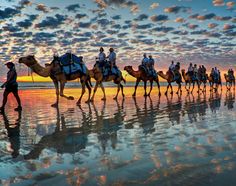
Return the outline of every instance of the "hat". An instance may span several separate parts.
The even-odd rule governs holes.
[[[15,64],[11,62],[7,62],[5,65],[15,66]]]

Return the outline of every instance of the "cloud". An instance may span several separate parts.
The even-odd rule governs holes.
[[[55,17],[46,17],[46,19],[41,22],[40,23],[36,25],[36,27],[41,28],[56,28],[62,24],[63,24],[66,19],[66,16],[60,15],[61,14],[56,14]]]
[[[70,12],[74,12],[78,11],[79,8],[80,10],[80,5],[78,4],[73,4],[66,7],[66,9]]]
[[[217,16],[216,15],[215,20],[220,21],[227,21],[231,19],[233,18],[230,16],[228,16],[220,17],[222,16]]]
[[[80,19],[87,17],[87,16],[88,15],[79,13],[75,15],[75,18]]]
[[[228,8],[229,9],[233,9],[233,8],[235,4],[235,2],[227,2],[226,5]]]
[[[217,16],[213,13],[208,13],[210,14],[203,15],[195,14],[188,17],[192,19],[203,20],[208,20],[216,17]]]
[[[148,29],[152,27],[152,24],[148,23],[149,24],[137,25],[134,27],[137,29],[145,29],[143,30]]]
[[[104,9],[108,7],[108,6],[105,2],[104,0],[96,0],[93,2],[97,3],[98,7]]]
[[[138,5],[132,5],[130,9],[130,11],[134,14],[138,13],[140,10]]]
[[[48,13],[49,11],[46,5],[42,4],[37,4],[36,9],[36,10],[41,11],[45,13]]]
[[[169,13],[175,13],[176,14],[180,12],[180,11],[185,12],[187,12],[191,10],[191,8],[182,6],[171,6],[173,7],[168,7],[164,9],[164,12]]]
[[[185,19],[180,17],[179,17],[175,19],[175,22],[181,23],[185,22]]]
[[[121,15],[116,15],[111,17],[113,18],[111,19],[116,20],[120,20],[121,19]]]
[[[159,7],[159,3],[153,3],[150,5],[150,9],[157,9],[155,8]]]
[[[212,29],[218,26],[218,24],[214,23],[209,23],[208,26],[208,28]]]
[[[20,27],[25,28],[25,29],[31,27],[32,25],[32,21],[28,19],[26,19],[26,20],[15,23]]]
[[[225,24],[223,28],[225,30],[231,30],[235,28],[236,28],[236,26],[235,25]]]
[[[164,22],[168,20],[168,16],[164,15],[154,15],[149,18],[154,22]]]
[[[27,6],[31,6],[32,4],[32,2],[28,0],[22,0],[19,2],[20,6],[24,7]]]
[[[193,29],[193,30],[199,27],[198,25],[192,24],[187,24],[187,26],[189,29]]]
[[[213,0],[213,5],[216,6],[224,6],[225,2],[224,4],[224,0]]]
[[[0,19],[3,19],[10,18],[16,15],[21,13],[20,10],[11,8],[5,8],[4,10],[0,10]]]
[[[138,21],[142,21],[148,19],[148,15],[146,14],[141,14],[136,18],[133,20]]]
[[[158,27],[151,29],[154,31],[162,32],[167,33],[174,30],[174,28],[173,27],[169,27],[161,26],[163,27]]]

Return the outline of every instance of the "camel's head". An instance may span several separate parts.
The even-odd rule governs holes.
[[[126,66],[125,65],[124,70],[128,71],[132,70],[132,66]]]
[[[182,69],[181,72],[184,73],[185,73],[185,69]]]
[[[28,55],[30,56],[22,57],[19,59],[19,63],[22,63],[29,67],[37,63],[37,62],[34,56],[32,55]]]
[[[163,74],[163,71],[158,71],[158,74]]]

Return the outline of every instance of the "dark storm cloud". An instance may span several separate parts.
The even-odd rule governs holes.
[[[173,7],[168,7],[163,10],[167,13],[175,13],[176,14],[180,12],[187,12],[191,10],[191,8],[190,7],[180,6],[171,6]]]
[[[80,22],[79,25],[80,28],[89,28],[91,26],[91,22]]]
[[[188,17],[192,19],[203,20],[208,20],[216,17],[217,16],[213,13],[208,13],[210,14],[203,15],[195,14]]]
[[[188,35],[188,31],[175,31],[171,32],[172,34],[179,35]]]
[[[142,21],[148,19],[149,16],[146,14],[141,14],[136,18],[133,20],[138,21]]]
[[[137,24],[136,29],[147,29],[152,28],[152,25],[154,24],[149,23],[148,24],[138,25]]]
[[[75,12],[79,10],[80,9],[80,5],[78,4],[73,4],[66,7],[66,9],[70,12]]]
[[[3,30],[5,31],[12,32],[19,32],[20,30],[21,29],[16,26],[11,25],[13,24],[8,24],[5,26],[3,26]]]
[[[76,14],[75,18],[80,19],[87,17],[87,16],[88,15],[79,13],[77,14]]]
[[[66,16],[58,14],[56,14],[55,17],[45,17],[47,18],[40,23],[36,25],[36,27],[43,28],[56,28],[61,25],[63,24],[66,19]]]
[[[163,22],[168,20],[168,16],[164,15],[153,15],[155,16],[151,16],[150,19],[154,22]]]
[[[168,27],[162,26],[164,27],[158,27],[151,29],[154,31],[162,32],[167,33],[174,30],[174,28],[172,27]]]
[[[121,19],[121,15],[115,15],[117,16],[113,16],[112,19],[115,20],[120,20]]]
[[[20,10],[12,8],[8,8],[10,7],[3,9],[5,10],[0,10],[0,19],[3,19],[10,18],[16,15],[21,13]]]

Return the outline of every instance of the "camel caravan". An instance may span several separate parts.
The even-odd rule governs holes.
[[[82,87],[82,92],[77,103],[79,106],[87,87],[88,91],[88,97],[85,103],[93,102],[98,87],[101,87],[103,94],[102,100],[106,100],[105,87],[104,89],[103,82],[113,81],[117,86],[117,91],[114,99],[117,99],[120,91],[124,99],[124,85],[126,81],[123,76],[121,71],[116,64],[116,54],[113,48],[110,48],[108,56],[106,56],[102,47],[101,47],[93,68],[89,70],[83,61],[83,56],[78,57],[70,52],[68,52],[62,56],[54,55],[52,62],[44,65],[46,66],[41,66],[34,56],[30,55],[19,59],[19,63],[25,64],[28,67],[34,72],[40,76],[45,77],[50,77],[54,84],[56,91],[56,102],[51,107],[57,107],[59,102],[59,96],[72,100],[75,99],[71,96],[66,96],[64,93],[65,82],[80,79]],[[173,94],[173,90],[172,83],[176,83],[178,87],[176,94],[182,94],[182,83],[185,83],[185,88],[188,93],[192,93],[196,85],[197,87],[197,92],[206,92],[206,85],[208,81],[210,85],[210,91],[217,91],[220,85],[222,90],[222,84],[220,72],[216,67],[212,69],[210,75],[207,74],[204,65],[197,66],[190,63],[187,72],[183,69],[181,69],[179,62],[175,63],[172,61],[167,72],[160,71],[156,71],[154,67],[155,62],[152,56],[144,54],[141,63],[138,67],[138,70],[134,70],[132,66],[125,66],[124,69],[127,73],[137,79],[136,80],[133,96],[134,98],[136,95],[136,90],[141,80],[144,84],[144,96],[150,96],[153,86],[153,82],[156,82],[158,89],[158,95],[161,95],[160,89],[159,76],[167,81],[167,88],[164,95],[167,95],[170,88],[170,94]],[[231,90],[232,86],[235,90],[235,78],[233,69],[229,69],[228,73],[224,74],[227,90]],[[96,81],[95,86],[91,97],[92,88],[91,77]],[[147,83],[150,82],[150,88],[148,93],[147,91]]]

